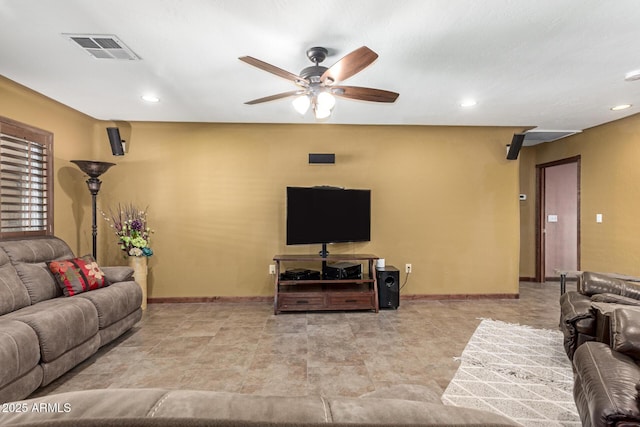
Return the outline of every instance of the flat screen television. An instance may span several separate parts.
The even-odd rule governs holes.
[[[371,191],[362,189],[345,189],[334,187],[287,187],[286,245],[309,244],[323,244],[323,250],[320,254],[326,255],[326,243],[370,241]]]

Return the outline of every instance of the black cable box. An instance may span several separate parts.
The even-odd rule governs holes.
[[[327,264],[323,271],[323,275],[325,279],[341,280],[346,279],[362,279],[362,265],[348,262],[339,262],[331,264]]]
[[[321,280],[321,275],[319,271],[299,268],[287,270],[280,275],[281,280]]]

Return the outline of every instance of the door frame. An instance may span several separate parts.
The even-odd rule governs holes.
[[[545,282],[545,239],[544,226],[545,204],[545,174],[546,168],[571,163],[577,163],[577,269],[580,270],[581,255],[580,251],[581,241],[581,175],[581,155],[571,157],[546,163],[536,165],[536,180],[537,184],[536,191],[536,222],[535,226],[536,234],[536,261],[535,282]]]

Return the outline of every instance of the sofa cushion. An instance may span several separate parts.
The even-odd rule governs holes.
[[[142,292],[140,286],[134,281],[116,283],[104,288],[78,295],[78,298],[84,298],[90,301],[96,308],[98,315],[98,324],[100,330],[104,329],[129,315],[134,312],[140,307],[142,300]]]
[[[30,263],[37,263],[74,257],[74,254],[66,243],[60,239],[55,237],[39,237],[35,238],[26,238],[0,241],[0,248],[4,249],[14,265],[21,262]]]
[[[598,342],[588,342],[583,344],[576,350],[573,360],[575,382],[574,391],[574,399],[583,408],[586,401],[587,412],[581,411],[580,415],[584,425],[601,426],[626,425],[637,425],[640,421],[640,407],[638,406],[636,385],[640,380],[640,368],[633,359],[619,352],[613,351],[608,345]]]
[[[55,237],[38,237],[34,238],[11,239],[0,241],[0,266],[4,266],[5,263],[14,265],[10,268],[15,269],[19,278],[19,288],[21,296],[16,295],[16,286],[9,293],[1,280],[7,280],[9,273],[5,270],[0,270],[0,314],[7,313],[48,298],[52,295],[61,295],[53,286],[54,282],[50,275],[45,281],[41,272],[28,264],[36,264],[46,268],[45,262],[60,259],[74,257],[73,253],[65,242]],[[6,308],[12,306],[11,299],[8,295],[12,293],[16,302],[11,309]],[[29,300],[28,304],[24,299],[24,294]],[[27,266],[21,268],[20,264],[27,264]],[[15,280],[12,276],[9,281]]]
[[[30,371],[39,364],[40,356],[40,350],[37,336],[33,329],[24,323],[18,321],[4,320],[0,320],[0,388],[14,381]]]
[[[33,411],[10,413],[3,416],[4,426],[37,425],[45,422],[58,426],[94,425],[111,426],[154,426],[269,426],[309,426],[317,427],[330,425],[343,426],[405,425],[418,426],[519,426],[515,422],[498,414],[467,408],[449,406],[438,403],[430,403],[392,399],[327,398],[319,396],[284,397],[254,395],[198,390],[125,389],[104,389],[69,392],[16,402],[29,408],[58,403],[61,410],[47,412]],[[149,423],[143,422],[150,419],[154,421]]]
[[[21,262],[14,265],[19,277],[26,288],[30,298],[31,304],[35,304],[39,302],[58,297],[63,295],[62,291],[56,282],[52,274],[44,262],[35,264],[29,263],[23,263]]]
[[[98,333],[98,317],[96,309],[92,303],[83,298],[72,297],[68,298],[58,298],[41,302],[36,305],[25,307],[12,313],[6,314],[4,318],[20,321],[30,326],[37,335],[40,346],[41,358],[43,362],[51,362],[67,351],[81,344]]]
[[[620,304],[636,306],[640,306],[640,300],[615,294],[607,293],[603,293],[601,294],[595,294],[591,296],[591,301],[601,303]]]
[[[43,366],[38,364],[29,371],[12,382],[0,388],[0,403],[8,402],[22,399],[29,395],[40,387],[43,383]],[[2,418],[2,414],[0,414],[0,418]]]
[[[617,308],[613,310],[610,319],[610,344],[613,350],[623,353],[637,360],[640,360],[640,313],[639,308]]]
[[[30,299],[26,288],[20,279],[15,269],[11,264],[6,252],[0,250],[0,315],[2,315],[30,305]]]
[[[90,254],[83,257],[47,262],[49,268],[63,292],[65,296],[72,296],[87,291],[101,288],[110,285],[103,272]]]
[[[640,299],[640,283],[622,280],[603,273],[585,272],[579,277],[578,287],[579,292],[588,296],[605,293],[615,294],[635,299]]]
[[[462,426],[466,425],[483,426],[513,426],[518,424],[502,415],[477,409],[448,406],[441,404],[432,404],[415,401],[408,401],[396,399],[368,399],[336,398],[327,400],[330,410],[332,422],[347,425],[353,423],[377,424],[387,426],[394,426],[404,424],[410,424],[416,426]],[[400,418],[403,422],[398,422]]]

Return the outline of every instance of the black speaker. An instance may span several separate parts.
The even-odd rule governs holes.
[[[309,153],[309,164],[334,164],[335,162],[335,154],[333,153]]]
[[[124,155],[123,141],[121,140],[119,129],[116,127],[108,127],[106,128],[110,143],[113,156],[120,156]]]
[[[510,160],[516,160],[523,144],[525,137],[525,133],[515,134],[514,133],[511,144],[508,146],[507,159]]]
[[[399,293],[400,295],[399,285],[400,279],[399,270],[393,266],[388,266],[376,269],[376,274],[378,289],[379,308],[382,309],[386,308],[397,309],[399,305]]]

